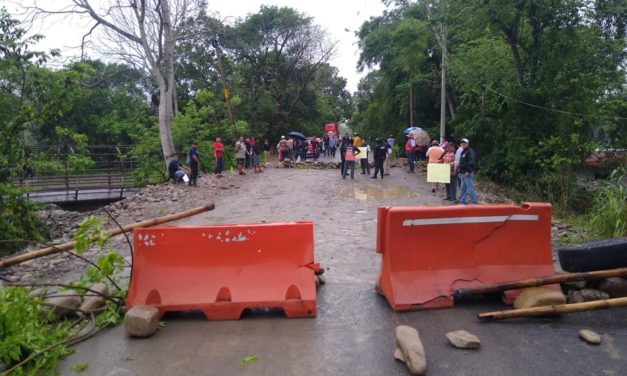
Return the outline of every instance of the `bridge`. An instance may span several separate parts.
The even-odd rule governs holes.
[[[139,166],[137,159],[132,155],[130,146],[91,145],[78,148],[70,145],[40,145],[24,147],[22,163],[12,167],[21,172],[15,181],[15,185],[25,190],[25,194],[30,200],[45,203],[73,203],[103,201],[115,201],[133,195],[139,190],[139,186],[133,178],[133,170]]]

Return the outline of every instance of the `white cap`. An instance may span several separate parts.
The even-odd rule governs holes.
[[[281,139],[285,139],[285,136],[283,135],[282,134]]]
[[[469,140],[466,138],[464,138],[460,140],[460,143],[469,143]]]

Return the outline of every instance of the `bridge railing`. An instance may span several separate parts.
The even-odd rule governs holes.
[[[91,145],[86,147],[76,148],[70,145],[38,145],[24,148],[22,162],[13,166],[16,177],[15,184],[25,189],[28,197],[38,201],[77,201],[91,197],[95,199],[124,197],[127,192],[139,187],[133,178],[132,172],[139,166],[138,160],[132,155],[130,146]]]

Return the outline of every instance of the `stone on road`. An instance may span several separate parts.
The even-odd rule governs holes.
[[[627,297],[627,279],[618,277],[613,277],[615,278],[610,278],[603,280],[599,283],[598,289],[608,294],[612,298]]]
[[[93,284],[89,289],[93,291],[87,291],[79,308],[80,312],[87,314],[92,313],[105,305],[105,297],[109,297],[109,290],[107,285],[103,283]]]
[[[52,312],[58,317],[63,317],[75,313],[79,307],[81,303],[81,297],[76,291],[72,290],[64,290],[53,294],[44,299],[43,304],[51,308]]]
[[[585,329],[583,329],[579,331],[579,336],[585,341],[591,344],[593,344],[597,345],[601,343],[602,339],[600,335],[595,332]]]
[[[132,308],[126,312],[124,320],[125,329],[128,335],[135,337],[149,337],[157,331],[159,323],[159,313],[158,309],[152,306],[139,305]]]
[[[480,347],[480,341],[478,337],[464,330],[458,330],[445,334],[449,341],[454,347],[462,349],[475,349]]]
[[[564,294],[560,291],[556,289],[547,287],[533,287],[524,289],[522,293],[514,300],[514,308],[519,309],[564,304],[566,301]]]
[[[405,362],[409,370],[412,375],[424,375],[427,370],[427,363],[424,348],[419,336],[418,331],[412,327],[404,325],[400,325],[395,328],[396,348],[394,352],[394,357]]]

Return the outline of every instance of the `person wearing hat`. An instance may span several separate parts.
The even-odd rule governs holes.
[[[277,148],[279,155],[279,161],[284,161],[289,158],[289,145],[285,137],[285,136],[282,135],[280,140],[278,144],[277,143]]]
[[[459,202],[461,204],[466,204],[466,195],[470,196],[470,200],[472,204],[477,204],[477,197],[474,185],[474,174],[476,166],[476,153],[469,146],[469,141],[466,137],[459,141],[463,150],[460,157],[459,172],[460,172],[461,186]]]

